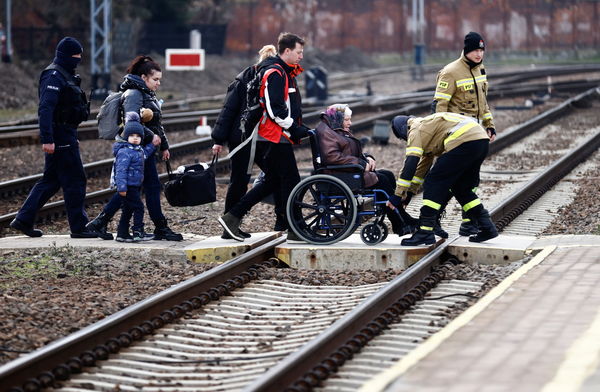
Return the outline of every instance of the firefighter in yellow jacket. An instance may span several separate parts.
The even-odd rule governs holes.
[[[487,155],[490,139],[486,131],[472,117],[442,111],[423,118],[403,116],[395,116],[393,131],[396,136],[407,141],[405,164],[396,182],[395,195],[390,198],[390,203],[397,207],[406,203],[410,191],[423,182],[423,205],[420,210],[419,227],[411,238],[403,239],[401,244],[411,246],[435,243],[434,226],[441,207],[447,201],[446,197],[449,189],[460,204],[468,217],[477,223],[479,231],[468,239],[472,242],[482,242],[498,236],[496,228],[473,189],[479,182],[479,173],[481,165]]]
[[[438,74],[436,82],[436,89],[432,106],[432,112],[450,112],[472,117],[478,121],[486,130],[491,141],[495,139],[496,133],[492,115],[487,102],[488,85],[486,71],[483,64],[485,42],[482,36],[474,31],[465,35],[463,53],[460,58],[445,66]],[[478,230],[474,222],[463,214],[463,220],[458,233],[465,236],[476,234]],[[442,229],[439,222],[441,217],[440,215],[436,223],[435,234],[447,238],[448,234]],[[442,204],[441,213],[445,208],[447,202]],[[453,195],[449,193],[447,197],[449,201]]]

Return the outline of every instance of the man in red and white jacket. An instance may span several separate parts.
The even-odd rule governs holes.
[[[280,33],[278,40],[278,55],[264,60],[258,66],[262,75],[260,98],[263,113],[258,126],[258,135],[254,160],[265,174],[264,180],[252,189],[218,221],[233,239],[240,241],[245,240],[239,230],[242,219],[251,208],[269,194],[273,193],[277,218],[275,230],[286,230],[288,226],[285,214],[285,207],[288,197],[300,178],[292,146],[298,143],[302,137],[307,135],[308,128],[302,125],[301,97],[295,79],[303,70],[298,63],[302,60],[305,40],[293,33]]]

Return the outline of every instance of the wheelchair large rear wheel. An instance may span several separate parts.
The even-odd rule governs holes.
[[[343,182],[337,178],[329,175],[315,175],[302,180],[292,191],[287,203],[287,216],[290,227],[300,238],[309,243],[326,245],[340,241],[351,235],[356,225],[357,211],[357,205],[355,197],[349,187]]]

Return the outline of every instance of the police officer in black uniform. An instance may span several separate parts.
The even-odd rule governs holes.
[[[72,238],[93,238],[97,235],[85,228],[88,219],[84,209],[84,200],[86,192],[86,178],[80,155],[77,134],[77,126],[88,118],[89,108],[86,97],[80,86],[81,80],[74,70],[80,62],[83,49],[81,45],[75,38],[67,37],[59,42],[56,49],[56,56],[51,64],[41,73],[39,87],[39,105],[38,109],[40,136],[45,157],[45,164],[43,176],[33,187],[25,202],[10,225],[14,229],[18,230],[31,237],[42,237],[42,231],[33,228],[37,212],[58,190],[62,188]]]

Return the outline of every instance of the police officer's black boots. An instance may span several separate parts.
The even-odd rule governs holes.
[[[105,212],[101,212],[96,218],[86,224],[86,228],[90,231],[95,233],[98,237],[104,240],[113,240],[113,234],[107,231],[107,226],[113,216],[106,216]]]
[[[475,207],[473,212],[469,211],[469,217],[477,223],[479,230],[477,234],[469,237],[469,242],[482,242],[494,238],[498,236],[498,232],[495,225],[491,219],[487,210],[486,211],[483,207],[479,208]]]
[[[417,231],[413,234],[411,238],[404,239],[400,242],[402,246],[412,246],[427,245],[434,244],[436,241],[435,236],[433,231],[436,219],[436,216],[421,216],[419,220],[419,227]]]
[[[16,230],[20,231],[24,234],[30,237],[40,237],[44,234],[43,233],[42,231],[38,229],[34,229],[34,228],[15,218],[9,225],[12,228]]]
[[[479,229],[476,222],[468,217],[468,216],[463,210],[462,217],[462,222],[459,229],[459,235],[462,236],[467,236],[476,235],[479,231]]]
[[[179,233],[174,232],[168,227],[166,217],[161,220],[154,222],[155,226],[154,235],[154,240],[183,241],[183,236]]]

